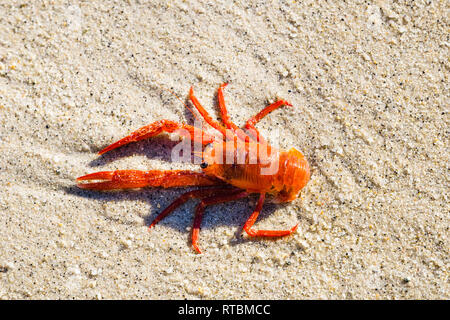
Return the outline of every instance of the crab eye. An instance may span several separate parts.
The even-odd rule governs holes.
[[[201,168],[203,169],[207,168],[208,164],[206,162],[202,162],[200,165]]]

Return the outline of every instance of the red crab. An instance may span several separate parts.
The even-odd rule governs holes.
[[[150,187],[161,187],[165,188],[191,186],[201,186],[205,188],[184,193],[159,214],[150,225],[151,228],[178,207],[193,197],[202,200],[196,207],[192,231],[192,246],[199,253],[198,239],[201,222],[205,207],[246,197],[253,193],[259,193],[259,199],[255,209],[244,225],[244,229],[250,237],[282,237],[292,234],[297,228],[298,224],[288,230],[254,230],[252,227],[262,209],[266,194],[272,195],[277,202],[289,202],[297,198],[300,191],[310,179],[310,169],[307,161],[301,152],[292,147],[289,151],[277,150],[269,145],[260,135],[255,124],[272,111],[282,106],[292,106],[286,100],[279,100],[265,108],[246,122],[246,132],[239,128],[229,119],[225,105],[223,90],[227,83],[220,85],[218,92],[218,102],[224,126],[210,116],[194,95],[192,87],[188,96],[192,103],[206,122],[223,135],[219,139],[193,126],[168,120],[161,120],[143,127],[100,151],[100,155],[126,144],[155,136],[163,132],[171,133],[177,131],[183,136],[203,145],[201,171],[177,170],[151,170],[147,171],[129,170],[106,171],[93,173],[77,178],[78,186],[83,189],[104,190]],[[232,161],[225,161],[225,154],[231,150]],[[276,163],[276,169],[268,173],[263,172]],[[268,151],[263,155],[259,154],[262,149]],[[242,161],[236,161],[240,156]]]

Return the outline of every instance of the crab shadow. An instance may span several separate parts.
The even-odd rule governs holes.
[[[133,155],[143,155],[149,158],[169,162],[173,162],[173,159],[179,158],[178,154],[175,158],[172,153],[173,148],[181,142],[180,139],[170,137],[168,134],[164,133],[154,137],[131,143],[112,150],[102,155],[91,161],[88,165],[90,167],[100,167],[119,159]],[[184,115],[187,120],[186,123],[193,125],[195,121],[195,117],[188,108],[184,108]],[[116,139],[102,146],[97,152],[108,146],[109,144],[114,142],[119,139]],[[191,163],[194,163],[194,155],[191,153]],[[187,106],[189,103],[189,99],[186,98],[185,103]],[[191,146],[191,150],[195,150],[193,144]],[[133,128],[134,131],[140,128]]]
[[[137,201],[147,203],[149,207],[149,212],[144,213],[140,212],[133,213],[143,217],[144,225],[149,226],[159,213],[182,194],[194,188],[184,189],[179,188],[173,189],[147,188],[131,190],[105,191],[98,191],[81,189],[74,185],[64,188],[66,193],[104,203],[116,203],[126,201]],[[202,230],[214,229],[220,226],[232,226],[235,230],[235,234],[228,239],[229,245],[234,246],[249,241],[261,240],[258,238],[243,237],[243,226],[250,215],[253,211],[257,200],[257,195],[250,195],[249,197],[234,201],[213,205],[206,208],[201,225]],[[191,228],[193,221],[195,209],[200,200],[194,199],[177,208],[168,216],[158,223],[158,226],[168,227],[187,235],[186,241],[190,246],[191,238]],[[276,204],[266,201],[257,221],[261,221],[267,218],[276,210],[282,208],[285,204]],[[105,219],[109,220],[113,223],[125,223],[106,212],[98,213],[103,215]],[[161,232],[154,228],[150,230],[156,233]],[[202,245],[207,249],[207,244]],[[201,240],[201,230],[200,232],[200,242]]]
[[[144,140],[132,143],[110,151],[104,154],[99,156],[88,164],[89,167],[100,167],[122,158],[129,157],[133,155],[143,155],[150,159],[156,159],[167,162],[172,162],[172,149],[181,141],[173,141],[166,135],[160,135],[148,140]]]

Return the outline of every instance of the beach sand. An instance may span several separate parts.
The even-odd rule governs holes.
[[[449,136],[449,77],[448,3],[444,1],[379,1],[363,2],[317,1],[261,2],[250,4],[246,1],[127,1],[3,1],[0,5],[0,269],[0,297],[4,299],[414,299],[449,299],[449,244]],[[191,124],[193,117],[183,104],[165,88],[171,88],[185,103],[190,86],[213,117],[218,117],[216,97],[218,85],[230,82],[224,93],[230,116],[239,126],[277,97],[288,100],[295,107],[276,110],[257,125],[264,137],[281,148],[296,147],[304,153],[312,168],[312,178],[297,200],[286,205],[267,204],[254,227],[261,229],[284,229],[300,223],[295,235],[275,241],[249,239],[241,229],[255,205],[257,196],[207,208],[198,243],[205,253],[197,255],[190,245],[190,232],[196,201],[189,202],[149,231],[148,224],[162,209],[187,189],[148,189],[112,192],[87,191],[76,188],[75,177],[97,171],[120,169],[198,169],[197,165],[171,162],[171,150],[177,143],[165,135],[126,146],[99,157],[97,151],[142,126],[163,118]]]

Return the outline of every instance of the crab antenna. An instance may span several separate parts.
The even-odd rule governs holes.
[[[182,99],[177,96],[172,90],[161,85],[155,82],[152,82],[162,89],[165,90],[169,91],[172,95],[176,97],[185,107],[189,110],[196,120],[201,121],[195,114],[192,109],[188,107],[186,103],[184,103]]]

